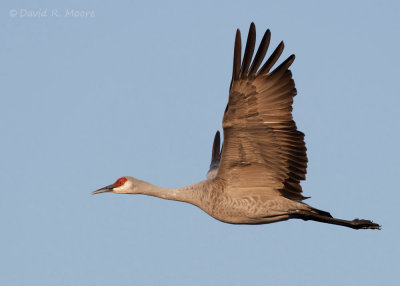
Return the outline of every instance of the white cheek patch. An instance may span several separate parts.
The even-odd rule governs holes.
[[[124,185],[120,186],[121,187],[114,188],[114,192],[117,193],[125,193],[129,190],[131,183],[127,181]]]

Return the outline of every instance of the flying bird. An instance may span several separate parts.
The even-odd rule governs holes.
[[[223,148],[220,147],[220,132],[216,133],[212,150],[212,159],[206,180],[181,188],[162,188],[129,176],[121,177],[113,184],[92,192],[96,194],[108,192],[123,194],[140,194],[153,196],[165,199],[185,202],[195,205],[216,219],[226,223],[237,224],[265,224],[294,219],[309,220],[348,227],[355,229],[380,229],[379,225],[369,220],[360,219],[348,220],[334,218],[328,212],[317,209],[303,202],[307,198],[302,195],[301,181],[305,179],[307,164],[306,148],[303,133],[298,131],[292,115],[292,107],[293,99],[296,94],[295,84],[289,69],[295,58],[293,54],[273,69],[284,49],[284,45],[282,41],[262,65],[269,46],[271,34],[267,29],[254,56],[256,37],[255,24],[251,23],[242,61],[240,29],[236,33],[233,61],[233,71],[229,94],[229,98],[222,121],[223,131]]]

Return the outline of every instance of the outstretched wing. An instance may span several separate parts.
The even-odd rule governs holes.
[[[221,132],[217,131],[214,138],[212,150],[212,155],[211,159],[210,168],[206,175],[207,179],[211,180],[211,179],[215,178],[219,167],[221,154],[220,141],[220,133]]]
[[[239,29],[236,34],[233,67],[233,72],[228,104],[223,118],[224,140],[224,146],[217,177],[226,181],[228,192],[233,196],[264,196],[269,197],[282,196],[297,201],[305,199],[302,195],[300,181],[305,179],[307,160],[304,134],[298,130],[292,116],[292,104],[296,91],[291,71],[288,69],[294,60],[294,55],[290,56],[274,70],[270,71],[283,51],[284,45],[282,41],[260,69],[259,68],[267,51],[270,40],[270,30],[266,31],[255,56],[252,62],[255,45],[255,26],[253,22],[250,27],[243,59],[241,63],[241,38]]]

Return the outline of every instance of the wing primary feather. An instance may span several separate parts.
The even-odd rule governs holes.
[[[212,158],[211,160],[212,162],[220,159],[220,133],[221,132],[217,131],[214,138],[212,154]]]
[[[267,76],[272,80],[276,80],[281,78],[285,73],[290,72],[288,69],[293,62],[295,58],[295,55],[293,54],[290,56],[275,69]]]
[[[252,22],[250,26],[247,40],[242,64],[240,74],[241,74],[241,78],[243,78],[247,77],[248,69],[250,65],[253,55],[255,47],[256,35],[256,31],[254,23]]]
[[[249,71],[249,76],[255,76],[256,73],[264,58],[269,46],[271,35],[271,33],[269,29],[265,32],[265,33],[260,43],[259,47],[255,56],[252,64]]]
[[[284,48],[284,45],[283,40],[274,51],[259,71],[258,74],[267,74],[279,58],[282,53]]]
[[[295,60],[295,56],[296,55],[292,54],[274,70],[271,74],[271,75],[276,72],[278,73],[283,70],[286,71],[291,65],[294,61]]]
[[[239,79],[240,70],[241,62],[241,36],[240,31],[241,30],[237,29],[235,40],[234,52],[233,69],[233,76],[232,81]]]
[[[212,156],[209,170],[206,175],[208,180],[211,180],[215,178],[219,167],[221,154],[220,149],[220,133],[218,130],[215,135],[213,145],[212,152]]]

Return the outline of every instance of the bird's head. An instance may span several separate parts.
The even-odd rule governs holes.
[[[135,193],[140,182],[140,181],[132,177],[126,176],[125,176],[118,179],[112,184],[92,192],[92,194],[107,193],[105,192],[119,193],[123,194],[124,193]]]

